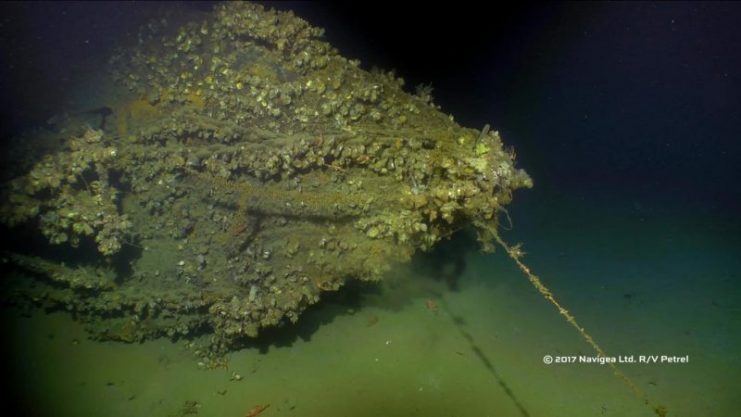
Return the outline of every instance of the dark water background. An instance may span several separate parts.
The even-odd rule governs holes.
[[[346,27],[332,32],[353,34],[361,39],[358,46],[346,46],[347,53],[398,70],[411,84],[432,83],[437,101],[466,126],[482,126],[487,122],[500,129],[506,142],[515,146],[520,162],[535,178],[537,189],[517,195],[520,203],[547,194],[563,194],[621,204],[725,211],[732,214],[739,211],[739,139],[741,120],[741,32],[737,23],[741,8],[738,3],[624,3],[531,4],[516,9],[504,8],[485,12],[465,7],[444,7],[391,13],[379,7],[341,11]]]
[[[630,332],[638,328],[663,340],[657,349],[684,351],[697,339],[696,351],[711,352],[741,370],[739,334],[729,326],[738,323],[741,246],[741,81],[741,4],[732,2],[658,3],[533,3],[516,6],[488,6],[486,10],[468,5],[406,8],[399,3],[267,3],[280,9],[292,9],[311,23],[325,28],[327,39],[346,56],[360,59],[364,67],[395,68],[412,91],[416,84],[431,84],[436,103],[463,125],[480,128],[487,124],[500,131],[506,144],[514,146],[520,166],[532,175],[536,188],[516,192],[510,211],[516,227],[505,235],[511,241],[525,241],[529,264],[579,312],[589,328],[597,328],[598,339],[631,352]],[[166,10],[174,21],[207,12],[213,3],[0,3],[0,137],[5,141],[24,127],[38,125],[65,107],[80,105],[78,85],[95,76],[113,46],[148,20]],[[733,378],[719,373],[705,378],[718,383],[713,392],[719,396],[711,415],[725,415],[741,405],[733,396]],[[472,258],[468,267],[482,271],[513,267],[501,258]],[[709,320],[669,331],[662,323],[672,317],[705,317]],[[605,313],[628,318],[618,324],[601,319]],[[678,381],[690,381],[694,376],[675,370]],[[469,246],[463,237],[449,248]],[[665,395],[679,401],[682,390]],[[614,332],[599,327],[616,325]]]
[[[434,7],[408,8],[367,4],[288,2],[267,5],[294,10],[313,24],[326,28],[327,39],[346,56],[360,59],[365,67],[393,68],[406,79],[410,90],[420,83],[432,85],[436,102],[465,126],[482,127],[487,123],[500,130],[507,144],[515,146],[520,164],[534,176],[537,189],[517,195],[516,207],[540,204],[561,195],[648,210],[654,208],[734,213],[741,209],[739,134],[741,130],[741,31],[737,24],[741,6],[732,2],[658,3],[557,3],[498,6],[486,11],[472,7]],[[3,3],[0,31],[2,46],[0,73],[2,132],[4,139],[24,126],[39,125],[70,101],[71,89],[107,58],[112,46],[135,33],[139,25],[162,12],[189,17],[210,10],[212,3],[123,3],[51,2],[47,3]]]

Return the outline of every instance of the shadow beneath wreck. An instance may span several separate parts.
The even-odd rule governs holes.
[[[318,303],[308,307],[301,315],[297,324],[286,321],[280,326],[261,330],[258,338],[246,343],[246,348],[256,348],[262,353],[267,353],[271,347],[284,347],[291,346],[298,340],[309,342],[314,334],[323,326],[330,324],[338,317],[357,314],[363,307],[365,296],[378,294],[381,290],[378,284],[351,280],[337,291],[322,293],[322,300]]]

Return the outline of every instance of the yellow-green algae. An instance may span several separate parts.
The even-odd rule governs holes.
[[[13,261],[49,278],[20,292],[21,297],[74,310],[97,337],[129,341],[151,337],[187,335],[198,329],[211,331],[214,350],[230,349],[265,327],[296,320],[306,307],[318,301],[322,292],[336,290],[349,280],[377,281],[393,263],[408,261],[416,250],[426,250],[458,229],[473,225],[486,249],[497,229],[497,215],[511,199],[513,189],[533,186],[527,174],[514,166],[514,155],[504,150],[497,130],[463,128],[434,104],[428,93],[414,95],[403,91],[403,81],[392,73],[362,70],[358,62],[344,58],[322,38],[322,31],[289,12],[269,11],[258,5],[237,2],[219,5],[206,21],[187,24],[168,34],[167,28],[149,24],[139,35],[140,45],[118,51],[110,61],[112,76],[126,92],[102,92],[113,111],[110,122],[93,128],[69,117],[59,130],[36,135],[58,143],[26,173],[5,183],[0,218],[9,226],[32,222],[51,243],[76,247],[86,239],[96,243],[100,258],[75,268],[27,255],[13,254]],[[131,268],[112,267],[124,263]]]

